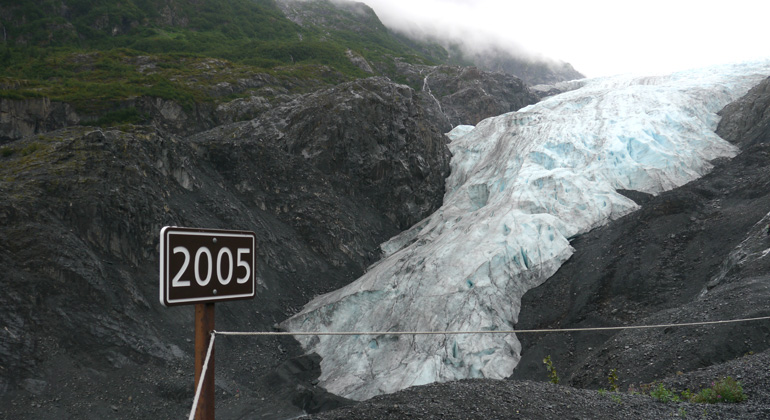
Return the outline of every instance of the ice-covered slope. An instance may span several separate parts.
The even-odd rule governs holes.
[[[490,118],[473,127],[458,127],[450,134],[453,159],[443,206],[429,218],[381,246],[387,256],[351,285],[317,298],[281,326],[292,331],[416,331],[509,330],[516,323],[522,294],[549,278],[572,253],[568,239],[636,209],[634,202],[617,193],[616,189],[632,189],[654,194],[684,184],[710,170],[710,159],[735,155],[736,149],[713,133],[719,118],[715,113],[770,73],[770,61],[712,68],[653,77],[619,77],[585,80],[579,89],[555,96],[516,112]],[[519,360],[520,345],[514,335],[391,336],[362,334],[355,336],[299,336],[302,346],[323,356],[321,384],[332,392],[356,400],[425,383],[472,377],[503,378],[509,376]]]

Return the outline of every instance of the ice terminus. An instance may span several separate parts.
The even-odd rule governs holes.
[[[736,148],[714,134],[719,110],[770,74],[770,61],[707,68],[654,77],[621,76],[577,81],[577,89],[541,101],[522,110],[481,121],[476,127],[458,127],[449,134],[453,156],[443,206],[431,216],[381,246],[384,257],[363,276],[346,287],[312,300],[302,311],[281,324],[288,331],[478,331],[511,330],[516,323],[522,295],[551,276],[573,252],[568,239],[637,209],[637,204],[615,191],[623,188],[655,194],[681,185],[709,172],[711,159],[734,156]],[[354,336],[298,336],[305,350],[322,355],[320,384],[333,393],[358,400],[420,384],[473,377],[506,378],[519,361],[520,344],[514,334],[432,335],[361,334]]]

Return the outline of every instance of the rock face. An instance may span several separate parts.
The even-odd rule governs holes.
[[[722,117],[716,132],[725,139],[742,147],[770,141],[770,77],[752,89],[747,94],[742,100],[729,104],[719,113]]]
[[[466,68],[442,66],[427,71],[423,80],[423,90],[434,96],[441,103],[442,109],[453,126],[462,125],[474,125],[485,118],[519,110],[526,106],[537,102],[538,98],[533,94],[522,80],[508,74],[496,72],[485,72],[473,67]]]
[[[531,58],[518,57],[499,47],[480,52],[469,54],[468,58],[480,68],[488,71],[508,73],[522,79],[529,85],[550,84],[586,77],[576,70],[568,63],[558,61],[542,60]]]
[[[652,197],[639,194],[627,194],[642,205],[642,209],[574,240],[575,255],[548,281],[524,296],[517,329],[586,327],[674,323],[767,316],[770,312],[764,303],[770,296],[767,286],[769,263],[764,257],[768,245],[767,227],[770,222],[770,182],[768,178],[770,147],[766,130],[768,119],[768,79],[740,99],[724,108],[717,134],[744,148],[733,160],[719,159],[711,173],[680,188]],[[623,387],[633,383],[648,382],[765,350],[770,346],[770,331],[764,323],[742,323],[730,325],[615,332],[576,333],[571,335],[522,335],[522,360],[512,376],[516,379],[545,379],[542,358],[550,354],[564,381],[576,386],[605,387],[608,369],[616,368]]]
[[[442,115],[452,127],[459,125],[474,125],[486,118],[518,110],[523,107],[537,102],[539,99],[520,78],[504,73],[483,71],[473,67],[441,66],[421,66],[398,62],[398,72],[405,77],[410,85],[419,86],[427,101],[433,101],[440,106],[441,115],[433,117],[440,121]]]
[[[301,26],[310,27],[314,26],[327,30],[348,30],[359,34],[368,33],[373,30],[384,33],[388,31],[371,8],[363,2],[318,0],[311,1],[303,0],[278,0],[276,4],[288,19]]]
[[[81,120],[69,104],[58,102],[52,102],[47,98],[33,98],[21,100],[0,99],[0,143],[43,132],[51,131],[76,124]]]
[[[157,301],[158,233],[166,225],[253,230],[257,235],[258,298],[218,306],[217,328],[241,330],[268,330],[315,295],[333,290],[359,276],[377,257],[377,246],[405,225],[425,217],[441,199],[449,156],[444,135],[429,119],[411,88],[376,78],[297,98],[295,105],[273,109],[268,118],[222,126],[187,139],[148,127],[109,129],[74,127],[9,142],[0,148],[0,283],[0,322],[4,327],[0,344],[0,402],[10,417],[170,418],[188,411],[192,393],[192,307],[162,308]],[[341,403],[313,384],[313,356],[289,360],[302,354],[292,338],[250,340],[217,340],[217,412],[222,417],[260,416],[285,418]]]
[[[342,84],[333,88],[298,97],[263,114],[258,120],[222,127],[193,137],[194,141],[236,138],[238,143],[250,142],[273,144],[289,155],[305,161],[322,173],[329,174],[333,179],[334,187],[363,204],[378,209],[400,229],[408,228],[441,204],[444,180],[447,175],[450,155],[446,145],[448,140],[437,126],[426,117],[427,113],[419,103],[417,94],[407,86],[393,83],[385,78],[370,78]],[[232,156],[221,156],[223,164]]]

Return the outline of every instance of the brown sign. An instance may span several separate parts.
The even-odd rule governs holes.
[[[161,229],[160,236],[160,301],[164,306],[168,306],[253,298],[256,290],[255,271],[255,252],[256,236],[253,232],[172,227],[167,226]]]

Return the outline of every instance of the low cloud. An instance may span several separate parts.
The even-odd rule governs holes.
[[[596,76],[630,72],[659,73],[713,64],[769,57],[763,41],[766,37],[766,18],[770,12],[770,5],[754,0],[733,0],[729,4],[718,2],[654,0],[620,2],[616,0],[542,0],[526,2],[503,0],[359,0],[372,7],[386,26],[420,38],[456,40],[471,52],[498,47],[523,58],[549,58],[570,63],[578,70],[589,76]]]
[[[499,13],[507,14],[509,7],[501,8],[492,3],[500,3],[487,0],[427,0],[413,1],[391,0],[363,0],[367,4],[373,8],[383,23],[390,28],[418,39],[454,43],[462,47],[465,52],[470,53],[501,49],[524,58],[542,58],[543,55],[527,47],[512,36],[511,25],[515,26],[515,16],[511,16],[511,21],[506,31],[501,30]]]

